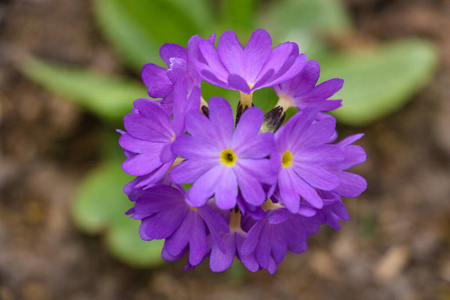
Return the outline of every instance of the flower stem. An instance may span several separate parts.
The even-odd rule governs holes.
[[[177,157],[170,168],[168,172],[169,172],[175,167],[178,165],[183,161],[184,161],[184,158],[178,157]]]
[[[230,217],[229,226],[230,230],[236,231],[240,231],[241,229],[241,212],[239,211],[232,210],[230,213]]]
[[[240,101],[238,104],[236,118],[236,125],[237,125],[243,112],[250,107],[253,106],[252,100],[253,92],[249,93],[251,94],[246,94],[242,92],[240,92]]]

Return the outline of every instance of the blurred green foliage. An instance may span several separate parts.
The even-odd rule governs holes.
[[[121,160],[113,159],[105,162],[86,176],[81,184],[72,204],[72,216],[81,229],[89,233],[95,233],[104,231],[106,235],[106,241],[112,251],[113,255],[125,261],[134,266],[139,267],[158,264],[162,262],[160,255],[162,245],[162,241],[157,241],[145,242],[140,239],[139,234],[139,222],[131,219],[124,214],[131,207],[126,195],[122,192],[123,184],[133,179],[132,176],[125,174],[121,169]]]
[[[150,62],[162,65],[158,49],[165,42],[179,43],[184,46],[192,35],[197,34],[206,37],[215,32],[219,35],[226,30],[235,30],[244,42],[258,26],[267,29],[276,44],[288,40],[298,43],[302,52],[307,53],[309,58],[319,59],[322,71],[321,81],[336,77],[345,79],[344,88],[336,95],[343,98],[343,107],[333,113],[341,122],[352,125],[364,125],[379,119],[400,108],[432,78],[438,62],[435,47],[424,40],[407,40],[365,49],[342,49],[337,52],[326,41],[325,36],[340,39],[352,35],[351,21],[345,6],[339,0],[286,0],[274,1],[248,0],[196,0],[192,1],[176,0],[93,0],[94,14],[101,31],[128,67],[139,72],[144,64]],[[104,161],[84,179],[74,199],[72,209],[74,219],[80,228],[89,233],[104,232],[110,252],[123,261],[134,266],[153,266],[160,263],[161,241],[143,242],[138,237],[138,221],[128,219],[124,214],[131,204],[120,189],[132,178],[120,171],[120,164],[124,158],[119,159],[114,155],[105,154]],[[120,127],[121,118],[131,110],[133,99],[146,96],[146,87],[136,79],[100,74],[90,70],[58,65],[36,59],[29,59],[23,66],[24,75],[51,91],[57,93],[85,108],[105,121],[105,131],[113,131],[114,127]],[[227,91],[205,83],[201,86],[205,100],[214,95],[224,96],[235,105],[239,99],[239,92]],[[276,96],[271,88],[255,92],[254,98],[255,104],[267,112],[276,102]],[[105,144],[106,149],[117,148],[118,133],[111,144],[110,138]]]
[[[109,123],[117,123],[117,121],[122,119],[124,115],[130,111],[131,99],[143,98],[148,97],[145,88],[138,82],[119,77],[103,74],[89,70],[74,67],[70,68],[55,63],[32,59],[28,63],[24,69],[25,74],[34,81],[50,90],[63,96],[74,103],[90,111]]]
[[[126,63],[139,72],[144,64],[150,62],[161,64],[158,48],[164,43],[169,42],[185,45],[190,37],[196,34],[202,34],[211,29],[212,18],[210,5],[211,1],[205,0],[186,1],[182,0],[135,0],[131,1],[123,0],[93,0],[94,12],[100,28],[105,36],[116,49]]]
[[[373,49],[369,49],[356,53],[348,53],[344,52],[331,54],[323,59],[321,78],[325,80],[335,77],[343,78],[345,83],[343,89],[337,93],[334,98],[343,98],[343,106],[332,113],[342,122],[349,125],[365,125],[401,108],[417,90],[427,84],[434,74],[437,61],[434,45],[424,41],[418,40],[401,40]]]

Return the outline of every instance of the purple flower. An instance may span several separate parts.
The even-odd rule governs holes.
[[[229,268],[233,262],[235,256],[241,261],[248,270],[255,272],[259,269],[259,265],[256,259],[254,252],[243,255],[242,251],[242,247],[246,237],[246,233],[241,228],[241,212],[228,211],[227,216],[228,223],[230,224],[230,232],[221,234],[221,236],[225,246],[226,251],[222,251],[217,243],[216,244],[212,238],[209,238],[210,258],[210,267],[213,272],[222,272]]]
[[[337,78],[331,79],[316,86],[316,84],[320,76],[320,70],[319,63],[313,60],[309,60],[299,74],[291,79],[274,86],[274,89],[280,99],[279,104],[286,108],[293,107],[300,109],[310,106],[316,106],[321,111],[328,111],[333,110],[341,106],[342,100],[326,100],[329,98],[342,88],[344,80]]]
[[[194,64],[198,72],[202,78],[210,83],[227,89],[238,90],[246,94],[250,94],[254,90],[265,87],[270,87],[281,83],[293,77],[301,71],[306,61],[306,54],[299,55],[299,51],[298,47],[295,43],[289,42],[283,43],[272,49],[272,41],[270,35],[263,29],[258,29],[252,35],[244,50],[234,31],[226,31],[220,37],[217,51],[213,44],[208,41],[200,41],[199,46],[199,51],[203,59],[194,59]]]
[[[192,62],[192,57],[195,53],[195,49],[198,49],[198,43],[204,39],[196,35],[189,40],[186,49],[177,44],[169,43],[164,44],[160,49],[160,55],[162,59],[166,64],[168,69],[159,66],[151,63],[144,65],[141,74],[142,80],[147,87],[149,96],[153,98],[162,98],[161,105],[169,115],[173,115],[173,105],[174,99],[173,90],[174,84],[178,78],[184,78],[187,83],[187,90],[189,94],[194,87],[200,87],[202,82],[201,78],[195,69]],[[208,40],[208,43],[214,43],[215,36],[213,33]]]
[[[165,239],[162,255],[164,259],[171,261],[180,258],[189,250],[189,254],[188,263],[192,266],[198,265],[203,259],[207,253],[207,239],[210,235],[219,250],[225,252],[225,247],[219,234],[229,232],[228,226],[224,219],[216,212],[206,205],[199,208],[192,208],[186,203],[185,196],[180,190],[164,185],[156,185],[146,190],[136,189],[129,195],[130,200],[134,202],[134,207],[127,212],[132,215],[133,219],[141,220],[139,233],[142,239],[148,241],[155,239]]]
[[[127,114],[124,118],[124,126],[127,131],[122,133],[119,143],[125,151],[127,158],[122,165],[123,170],[130,175],[141,176],[138,180],[141,184],[136,185],[137,187],[157,182],[162,179],[174,162],[176,155],[171,151],[171,146],[176,137],[184,134],[185,122],[185,113],[190,110],[199,109],[200,103],[200,89],[194,88],[188,100],[186,98],[186,83],[184,79],[180,79],[175,85],[174,92],[174,116],[172,120],[159,103],[149,99],[138,99],[134,101],[134,107],[131,113]]]
[[[309,209],[300,211],[306,216],[299,214],[294,214],[285,208],[278,204],[274,204],[269,200],[264,204],[268,204],[269,208],[264,219],[257,221],[249,230],[241,249],[241,254],[246,255],[255,252],[257,261],[260,267],[268,270],[272,275],[277,269],[277,265],[283,261],[288,250],[294,253],[301,253],[307,251],[307,240],[310,234],[315,234],[318,230],[323,218],[312,218],[315,214],[314,210]]]
[[[313,107],[309,107],[302,110],[290,119],[275,135],[276,149],[281,159],[281,168],[278,179],[278,188],[282,203],[292,212],[295,213],[299,210],[301,196],[314,207],[322,209],[323,201],[316,189],[328,191],[335,189],[340,183],[339,176],[334,172],[328,171],[327,166],[337,164],[344,160],[344,153],[335,145],[330,145],[326,144],[334,134],[335,122],[334,118],[327,118],[317,121],[315,119],[317,113],[317,109]]]
[[[230,209],[235,206],[239,187],[246,202],[255,205],[261,205],[267,197],[261,183],[274,183],[276,172],[267,156],[273,151],[273,133],[258,134],[265,114],[258,108],[254,107],[248,109],[243,115],[235,130],[233,114],[229,103],[224,98],[214,97],[209,101],[209,119],[198,111],[192,111],[186,117],[186,128],[190,135],[179,136],[171,148],[176,154],[187,159],[171,171],[170,176],[173,182],[179,184],[193,184],[189,191],[189,197],[194,207],[202,206],[208,199],[214,195],[217,206],[222,209]]]

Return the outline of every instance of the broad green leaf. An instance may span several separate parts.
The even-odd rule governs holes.
[[[126,63],[130,64],[136,70],[140,71],[143,65],[150,62],[160,64],[159,47],[166,42],[176,43],[185,46],[190,37],[196,34],[202,34],[201,28],[209,30],[211,26],[209,3],[207,0],[184,1],[179,0],[94,0],[94,9],[100,28],[108,39],[121,55]]]
[[[104,163],[85,177],[79,188],[78,192],[73,199],[71,210],[72,216],[75,222],[79,228],[91,234],[104,232],[106,236],[106,242],[109,249],[114,256],[128,264],[141,267],[154,266],[163,262],[160,256],[163,242],[159,241],[145,242],[140,239],[138,232],[140,221],[130,219],[124,213],[133,205],[122,191],[123,186],[133,178],[125,173],[121,170],[121,161],[117,160],[111,160]]]
[[[50,91],[61,95],[108,121],[113,121],[122,119],[125,114],[131,111],[133,101],[138,98],[147,97],[146,88],[143,84],[133,81],[91,71],[84,69],[66,66],[35,59],[31,59],[23,65],[22,70],[28,77]]]
[[[117,258],[135,267],[143,267],[156,266],[161,264],[164,262],[161,256],[161,251],[165,240],[143,241],[139,235],[139,227],[140,221],[127,218],[127,216],[123,215],[117,219],[108,233],[106,238],[106,242],[112,254]]]
[[[329,34],[340,35],[346,33],[351,27],[349,15],[342,1],[338,0],[283,0],[273,2],[271,8],[264,14],[260,20],[260,24],[266,28],[270,28],[272,33],[279,38],[277,42],[283,42],[287,40],[298,43],[300,48],[301,52],[307,52],[312,47],[318,47],[319,40],[325,34]]]
[[[343,99],[343,106],[335,111],[334,115],[342,122],[351,125],[364,125],[383,117],[400,108],[409,100],[411,100],[412,95],[422,88],[428,83],[435,73],[437,61],[437,55],[435,47],[428,42],[420,40],[405,40],[362,52],[335,54],[321,60],[321,81],[336,77],[344,78],[344,88],[335,95],[334,99]]]
[[[105,230],[113,223],[117,217],[122,217],[132,204],[122,190],[123,186],[128,182],[132,180],[132,176],[128,175],[121,170],[121,160],[112,160],[104,163],[87,175],[82,181],[74,198],[72,208],[72,215],[77,225],[86,232],[95,233]]]

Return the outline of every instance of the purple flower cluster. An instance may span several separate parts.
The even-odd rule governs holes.
[[[273,274],[288,252],[299,253],[306,251],[308,237],[318,231],[320,226],[325,223],[335,229],[341,229],[340,220],[347,221],[349,217],[341,197],[357,197],[367,188],[365,179],[346,170],[365,161],[367,155],[361,147],[354,144],[363,134],[350,136],[336,143],[335,118],[323,112],[341,107],[341,100],[328,100],[343,86],[343,80],[335,78],[317,85],[320,72],[318,63],[299,53],[296,43],[287,42],[272,48],[272,41],[266,30],[258,29],[252,35],[244,49],[233,31],[227,31],[219,38],[217,50],[214,46],[215,34],[206,40],[198,36],[191,37],[185,49],[177,44],[166,44],[161,47],[160,54],[168,69],[150,63],[143,67],[142,76],[150,97],[162,100],[137,99],[131,112],[124,117],[124,128],[119,142],[127,157],[122,166],[125,172],[138,177],[125,186],[124,190],[134,205],[127,213],[134,219],[141,220],[140,235],[143,240],[165,239],[162,256],[165,260],[174,261],[188,253],[186,269],[197,266],[205,258],[209,258],[210,268],[215,272],[227,270],[236,256],[250,271],[266,269]],[[220,87],[240,91],[240,100],[235,116],[228,100],[214,96],[207,102],[202,98],[200,87],[203,80]],[[273,109],[266,114],[252,103],[253,91],[267,87],[273,87],[280,100]],[[299,111],[283,125],[286,110],[292,106]]]

